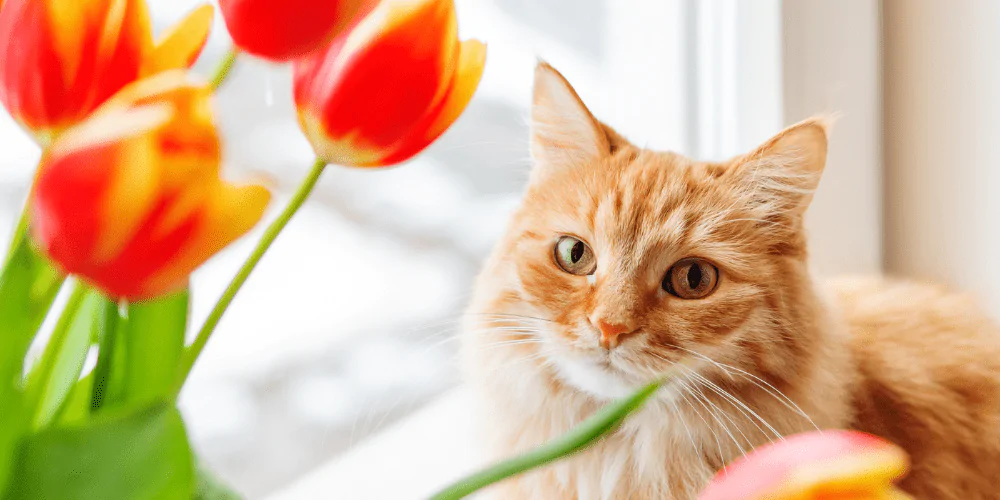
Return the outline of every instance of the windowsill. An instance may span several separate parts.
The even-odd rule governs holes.
[[[476,452],[473,442],[473,416],[470,410],[470,392],[464,388],[458,388],[444,395],[418,412],[348,452],[319,467],[278,493],[271,496],[268,500],[311,500],[317,498],[349,498],[353,500],[424,499],[448,483],[482,465],[484,459]]]

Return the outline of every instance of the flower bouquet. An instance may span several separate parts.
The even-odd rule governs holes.
[[[0,497],[7,499],[174,499],[238,497],[196,459],[176,405],[178,394],[224,313],[267,250],[303,204],[329,164],[377,168],[398,164],[416,155],[448,129],[470,101],[484,70],[486,46],[477,40],[459,41],[453,0],[220,0],[220,6],[235,47],[207,79],[189,72],[207,40],[215,11],[210,5],[199,7],[154,40],[146,0],[0,0],[0,102],[43,149],[41,159],[0,273]],[[204,262],[260,222],[271,197],[261,182],[231,183],[220,176],[221,142],[213,110],[213,98],[239,57],[257,57],[292,66],[298,120],[317,158],[287,205],[278,213],[188,346],[189,275]],[[659,380],[599,412],[565,437],[454,483],[433,498],[460,498],[492,483],[578,451],[609,432],[657,391]],[[59,318],[39,357],[26,364],[26,354],[47,315]],[[65,287],[69,297],[60,310],[52,310],[57,294]],[[84,371],[86,356],[96,347],[97,365]],[[703,498],[735,498],[710,492]]]

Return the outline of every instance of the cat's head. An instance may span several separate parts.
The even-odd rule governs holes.
[[[594,118],[566,80],[550,66],[541,62],[536,70],[530,147],[534,164],[528,191],[494,260],[498,262],[492,282],[506,287],[486,309],[499,317],[535,317],[536,355],[566,383],[601,397],[616,396],[668,369],[675,362],[705,355],[737,365],[773,365],[776,370],[795,362],[793,350],[807,347],[790,340],[810,318],[811,285],[805,268],[806,250],[801,220],[824,167],[827,145],[825,121],[811,119],[788,128],[753,151],[721,163],[696,162],[673,153],[644,150],[633,145]],[[521,338],[517,328],[509,328],[510,338]]]

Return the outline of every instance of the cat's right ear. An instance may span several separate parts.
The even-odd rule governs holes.
[[[601,125],[592,115],[570,84],[556,69],[544,62],[538,62],[535,71],[531,119],[531,152],[536,172],[552,169],[569,168],[598,161],[606,156],[610,149],[609,140]]]

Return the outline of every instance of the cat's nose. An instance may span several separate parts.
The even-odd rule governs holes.
[[[608,322],[602,319],[598,319],[595,324],[601,332],[600,345],[606,349],[611,349],[618,346],[620,337],[634,332],[635,331],[632,327],[622,324]]]

